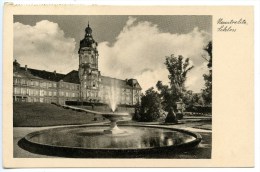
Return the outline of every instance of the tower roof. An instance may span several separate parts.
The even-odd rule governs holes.
[[[89,25],[89,21],[88,24],[86,28],[85,29],[85,37],[84,39],[80,41],[80,48],[87,47],[91,48],[95,48],[97,45],[96,41],[93,39],[92,34],[92,30],[90,26]]]
[[[88,24],[88,25],[85,30],[86,34],[92,34],[92,30],[89,25],[89,21]]]

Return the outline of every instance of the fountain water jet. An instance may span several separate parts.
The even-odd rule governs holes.
[[[120,134],[125,133],[127,132],[118,128],[117,123],[118,121],[124,119],[124,117],[128,117],[130,115],[127,113],[115,113],[116,107],[117,109],[117,105],[119,102],[119,97],[118,92],[120,92],[119,89],[118,85],[118,81],[114,79],[112,79],[110,84],[109,97],[109,101],[108,103],[112,111],[112,113],[102,113],[101,115],[106,118],[110,121],[110,128],[106,130],[104,130],[104,133],[109,134]]]
[[[114,79],[112,79],[110,84],[109,97],[109,101],[108,103],[113,113],[114,111],[115,113],[116,107],[117,109],[117,105],[119,102],[119,98],[118,91],[119,93],[118,81]]]

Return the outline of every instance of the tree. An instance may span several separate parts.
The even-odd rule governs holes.
[[[186,109],[190,109],[194,104],[195,103],[194,101],[195,99],[194,98],[194,94],[191,90],[187,90],[189,91],[186,91],[183,97],[183,99],[182,99],[186,106],[185,107]]]
[[[141,98],[141,103],[140,108],[136,109],[136,113],[134,118],[135,120],[148,122],[155,121],[160,117],[161,104],[161,100],[159,96],[158,92],[155,91],[153,87],[149,89],[145,92],[145,93]]]
[[[190,66],[189,59],[190,58],[187,58],[183,60],[183,58],[180,54],[178,57],[174,57],[173,53],[170,57],[166,57],[166,61],[165,63],[168,70],[170,74],[168,77],[170,80],[170,82],[171,86],[178,90],[181,93],[186,90],[185,89],[184,84],[187,78],[187,74],[193,67],[194,66]]]
[[[199,105],[202,106],[203,104],[203,99],[201,94],[195,93],[193,93],[190,89],[189,92],[188,90],[184,96],[183,101],[184,102],[186,106],[185,107],[186,111],[191,112],[193,112],[195,107]]]
[[[208,66],[207,64],[208,68],[210,68],[211,70],[212,66],[212,42],[211,40],[203,50],[205,50],[207,52],[208,56],[208,58],[204,56],[206,55],[202,55],[203,58],[207,61],[208,61]]]
[[[186,90],[185,87],[185,80],[186,82],[188,72],[194,67],[190,65],[190,63],[189,58],[184,59],[181,55],[177,57],[176,57],[172,54],[171,56],[167,56],[165,64],[169,72],[170,73],[168,77],[170,81],[170,86],[164,85],[163,85],[161,81],[158,81],[156,85],[158,90],[160,91],[160,96],[162,99],[162,104],[165,111],[169,112],[172,107],[175,112],[177,109],[176,102],[183,98]]]
[[[204,49],[207,53],[209,57],[208,63],[209,73],[210,74],[205,74],[203,75],[205,82],[205,89],[202,90],[202,96],[206,104],[211,104],[212,102],[212,42],[210,41],[206,47]]]

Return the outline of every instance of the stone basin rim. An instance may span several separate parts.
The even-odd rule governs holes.
[[[33,142],[29,139],[31,138],[42,133],[47,132],[54,129],[73,128],[77,127],[81,128],[88,127],[103,127],[108,125],[79,125],[77,126],[71,126],[59,127],[55,128],[47,129],[42,130],[33,132],[28,134],[20,140],[22,140],[23,139],[29,143],[30,144],[41,146],[43,146],[47,148],[57,148],[74,149],[88,151],[99,151],[97,150],[104,151],[125,151],[129,150],[129,151],[133,150],[133,151],[152,150],[158,149],[173,148],[177,148],[181,146],[187,146],[195,144],[197,145],[201,142],[202,138],[200,134],[183,129],[171,128],[164,127],[158,126],[154,126],[134,125],[121,125],[119,126],[132,127],[143,127],[152,128],[165,129],[169,130],[176,131],[187,134],[194,137],[196,139],[195,140],[177,145],[165,146],[157,147],[137,148],[87,148],[77,147],[63,146],[59,146],[48,144],[44,144],[36,142]]]

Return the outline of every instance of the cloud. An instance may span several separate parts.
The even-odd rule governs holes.
[[[17,59],[20,64],[23,65],[27,64],[31,68],[41,69],[43,70],[52,71],[56,70],[57,72],[66,73],[73,69],[77,69],[78,65],[78,57],[74,53],[76,43],[74,38],[69,38],[65,36],[63,30],[60,29],[57,23],[54,23],[47,20],[43,20],[38,22],[34,26],[26,25],[18,22],[14,23],[14,59]]]
[[[190,33],[182,34],[162,33],[157,25],[147,21],[139,21],[135,18],[129,17],[124,27],[112,45],[108,42],[101,42],[99,45],[99,52],[100,56],[99,65],[101,71],[103,75],[122,78],[122,79],[129,78],[137,78],[142,87],[143,91],[156,84],[159,79],[165,83],[169,83],[168,76],[168,72],[165,66],[165,56],[170,56],[171,54],[180,55],[190,58],[194,67],[188,75],[188,79],[186,85],[187,88],[192,90],[198,92],[204,87],[204,81],[202,75],[207,72],[208,68],[204,65],[205,61],[201,56],[204,52],[203,49],[210,39],[211,36],[206,32],[195,27]]]

